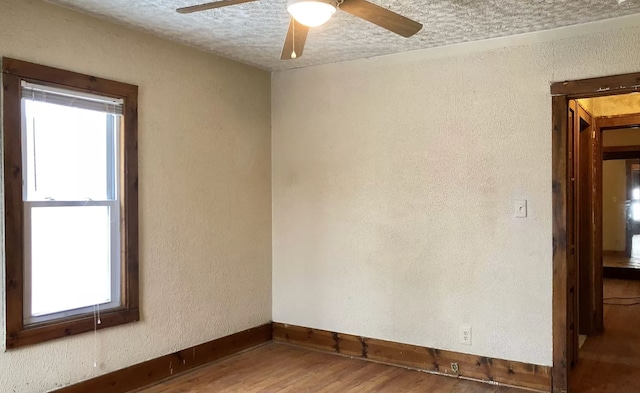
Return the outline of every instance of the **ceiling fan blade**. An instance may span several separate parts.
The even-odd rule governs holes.
[[[360,18],[377,25],[390,31],[405,37],[409,37],[420,31],[423,25],[417,22],[365,0],[344,0],[339,9]]]
[[[302,56],[305,44],[309,29],[310,28],[298,22],[292,17],[281,55],[281,60],[290,60]],[[296,57],[292,57],[295,48]]]
[[[178,13],[185,14],[207,10],[217,8],[239,4],[249,2],[258,1],[256,0],[221,0],[215,2],[197,5],[186,7],[180,8],[176,10]]]

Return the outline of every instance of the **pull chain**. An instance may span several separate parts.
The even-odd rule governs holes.
[[[294,18],[292,16],[292,49],[291,58],[293,59],[297,58],[297,55],[295,51],[295,26],[296,22]]]
[[[98,345],[97,340],[97,329],[98,321],[96,305],[94,305],[94,359],[93,368],[97,368],[98,349],[97,348]]]
[[[100,312],[100,306],[101,305],[98,304],[94,305],[94,360],[93,367],[96,368],[98,367],[98,346],[97,333],[98,325],[101,325]]]

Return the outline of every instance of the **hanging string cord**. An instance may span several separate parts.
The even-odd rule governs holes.
[[[93,309],[94,317],[94,359],[93,368],[97,368],[98,349],[97,348],[97,327],[98,323],[97,312],[97,308],[95,304]]]
[[[93,306],[94,320],[94,360],[93,367],[97,369],[98,363],[98,342],[97,333],[98,325],[101,325],[100,312],[100,306],[101,305],[97,304]]]
[[[295,51],[295,26],[296,22],[294,18],[292,16],[292,49],[291,58],[294,59],[298,56],[297,55]]]

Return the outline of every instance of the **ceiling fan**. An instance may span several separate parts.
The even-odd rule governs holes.
[[[288,0],[287,9],[292,16],[281,55],[282,60],[294,59],[301,56],[303,52],[309,28],[319,26],[327,22],[338,9],[346,12],[404,37],[410,37],[421,30],[422,24],[365,0]],[[220,0],[218,1],[176,9],[180,13],[185,14],[250,2],[259,0]]]

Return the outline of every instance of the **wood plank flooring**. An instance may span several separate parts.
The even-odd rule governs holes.
[[[228,392],[241,393],[271,392],[296,393],[309,392],[318,393],[419,392],[444,393],[523,393],[519,389],[495,386],[483,383],[429,374],[422,372],[324,353],[282,344],[271,343],[213,364],[154,386],[136,391],[140,393],[219,393]]]
[[[140,393],[173,393],[236,392],[240,393],[275,392],[296,393],[301,392],[325,393],[382,392],[478,393],[523,393],[519,389],[496,386],[404,369],[281,344],[271,343],[202,368],[151,387],[136,391]],[[602,335],[589,337],[580,351],[578,365],[571,375],[572,393],[640,393],[640,306],[624,306],[604,305],[605,331]],[[606,298],[640,296],[640,281],[632,281],[605,279],[604,289]],[[622,300],[612,299],[607,302],[631,303],[639,300]]]
[[[640,305],[628,306],[621,306],[607,305],[606,302],[616,302],[629,304],[635,302],[640,302],[640,298],[633,300],[623,300],[613,299],[605,301],[604,312],[604,322],[605,332],[601,335],[589,337],[580,351],[578,365],[571,375],[572,381],[573,393],[640,393]],[[605,279],[604,286],[605,299],[613,297],[640,297],[640,281],[632,281]]]
[[[607,267],[628,268],[640,269],[640,235],[633,235],[632,240],[631,257],[620,256],[616,255],[606,255],[606,253],[603,254],[603,266]]]
[[[606,267],[629,268],[640,269],[640,256],[635,255],[629,258],[622,256],[612,256],[608,255],[603,257],[603,265]]]

